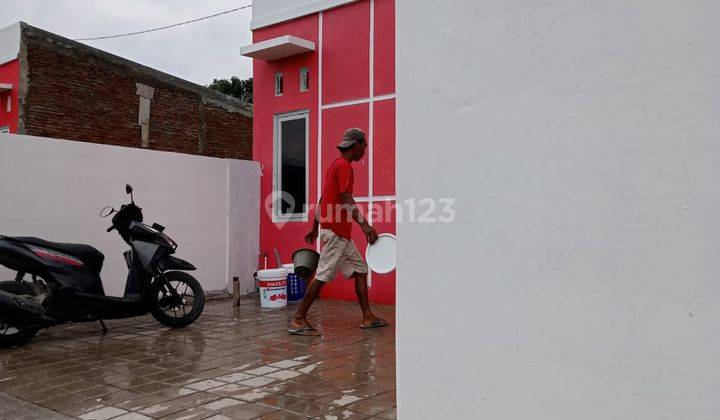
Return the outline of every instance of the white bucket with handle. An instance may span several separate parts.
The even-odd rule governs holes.
[[[270,269],[258,270],[258,280],[261,308],[278,308],[287,306],[287,271],[282,268],[277,269]]]

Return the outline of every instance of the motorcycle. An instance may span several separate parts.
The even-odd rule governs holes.
[[[15,281],[0,281],[0,347],[19,346],[31,339],[41,329],[61,324],[100,321],[103,331],[108,331],[103,320],[135,317],[150,313],[161,324],[174,328],[186,327],[198,319],[204,309],[204,292],[199,282],[187,272],[196,269],[192,264],[174,256],[178,244],[164,233],[164,227],[156,223],[151,226],[143,224],[142,209],[135,204],[132,187],[126,184],[126,191],[131,201],[117,210],[108,205],[99,213],[103,218],[114,214],[108,232],[115,230],[130,247],[124,254],[128,273],[123,297],[105,296],[100,274],[105,255],[91,245],[56,243],[33,237],[14,237],[0,236],[0,264],[16,272]]]

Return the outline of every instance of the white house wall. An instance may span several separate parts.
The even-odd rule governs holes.
[[[20,23],[17,22],[0,29],[0,65],[18,58],[20,47],[20,38],[21,32]]]
[[[258,163],[239,160],[228,160],[228,184],[229,222],[227,234],[228,238],[228,271],[230,280],[235,276],[239,277],[242,295],[255,291],[255,283],[252,274],[257,269],[259,244],[259,226],[260,168]]]
[[[347,3],[351,3],[358,0],[257,0],[253,2],[251,29],[253,30],[287,21],[318,12],[343,5]]]
[[[398,133],[397,199],[455,197],[456,222],[449,224],[398,224],[397,358],[399,419],[720,419],[720,336],[717,329],[720,316],[720,118],[720,35],[720,2],[709,0],[683,2],[647,0],[590,2],[517,0],[461,1],[445,4],[427,0],[399,0],[397,17]]]
[[[123,295],[127,272],[122,254],[128,247],[116,232],[106,233],[111,220],[97,216],[105,205],[119,206],[130,201],[123,188],[126,183],[133,185],[136,203],[143,209],[146,224],[157,222],[166,227],[166,233],[178,242],[177,256],[193,263],[199,269],[193,273],[207,291],[225,291],[231,276],[240,276],[245,291],[252,290],[252,274],[257,258],[258,191],[259,185],[258,165],[253,162],[222,159],[26,136],[0,135],[0,234],[11,236],[36,236],[50,241],[84,243],[94,246],[104,253],[106,258],[102,276],[106,294]],[[247,236],[236,231],[230,236],[229,207],[233,218],[242,218]],[[4,269],[0,275],[7,278],[11,273]]]

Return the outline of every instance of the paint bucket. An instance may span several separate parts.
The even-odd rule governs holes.
[[[294,265],[294,272],[303,279],[306,280],[310,279],[317,268],[319,260],[320,254],[313,250],[306,248],[295,250],[292,257]]]
[[[261,308],[278,308],[287,306],[287,272],[281,268],[276,269],[266,269],[258,271],[258,280]]]
[[[299,276],[294,272],[294,264],[283,264],[282,267],[286,270],[287,274],[287,288],[288,302],[297,302],[302,300],[305,294],[306,290],[306,282]]]

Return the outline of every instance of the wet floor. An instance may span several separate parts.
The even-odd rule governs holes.
[[[360,311],[356,303],[327,300],[318,300],[311,312],[311,319],[323,333],[323,337],[297,337],[286,334],[286,322],[293,309],[260,310],[255,300],[243,299],[240,307],[233,308],[230,299],[208,301],[200,320],[186,329],[169,330],[148,317],[106,322],[110,331],[103,336],[98,323],[56,327],[42,332],[22,348],[0,350],[0,392],[67,416],[89,419],[254,419],[379,419],[395,419],[395,349],[394,306],[373,306],[376,314],[391,321],[391,326],[372,330],[360,330]]]

